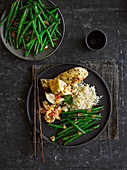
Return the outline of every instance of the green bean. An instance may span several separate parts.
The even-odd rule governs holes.
[[[54,33],[54,32],[56,29],[58,25],[58,23],[56,23],[56,24],[51,32],[51,37]]]
[[[66,119],[73,125],[80,131],[84,133],[84,131],[77,125],[67,117],[63,115],[65,118]]]
[[[65,132],[66,131],[67,131],[75,126],[70,126],[68,127],[64,130],[60,131],[57,135],[59,135]],[[84,124],[89,122],[93,120],[92,119],[88,119],[90,120],[86,120],[85,122],[81,122],[81,120],[78,125],[83,124],[84,126]],[[99,118],[97,121],[100,120]],[[64,122],[63,124],[65,124]],[[75,124],[75,121],[74,122]],[[70,123],[70,122],[69,121],[69,123]]]
[[[80,134],[75,134],[73,138],[71,135],[71,139],[67,140],[64,144],[65,145],[76,138],[84,134],[82,133]],[[93,130],[98,128],[100,125],[101,124],[97,125],[89,129],[83,131],[85,131],[85,133],[87,133]]]
[[[20,7],[23,7],[23,2],[24,1],[20,0]]]
[[[6,43],[10,42],[9,41],[9,37],[6,37]]]
[[[64,133],[70,129],[74,128],[72,127],[74,126],[69,126],[71,127],[68,127],[65,129],[59,132],[57,135],[62,135],[60,134]],[[69,121],[69,123],[70,123],[70,122]]]
[[[40,39],[40,43],[37,48],[36,52],[36,56],[39,52],[40,44],[42,47],[42,42],[43,34],[41,37],[40,34],[42,29],[41,26],[40,20],[39,19],[37,20],[38,24],[38,30]]]
[[[37,18],[34,19],[32,11],[32,8],[30,6],[30,19],[33,20],[33,18],[36,26],[36,20]],[[31,41],[34,37],[35,31],[33,29],[32,34],[30,40]]]
[[[38,7],[42,13],[43,16],[45,20],[49,20],[51,23],[51,21],[45,14],[43,10],[38,3],[36,3]]]
[[[31,21],[27,21],[23,23],[24,25],[29,23]]]
[[[74,118],[80,118],[78,117],[82,118],[87,117],[92,117],[101,118],[102,116],[98,114],[97,115],[93,114],[82,114],[82,116],[80,116],[76,115],[78,116],[73,115],[75,116],[71,115],[66,116],[71,119]]]
[[[17,24],[13,25],[14,26],[18,29],[19,24],[15,23]]]
[[[60,6],[55,6],[49,7],[45,6],[45,8],[50,9],[54,9],[54,8],[58,9],[59,7]]]
[[[11,18],[13,21],[16,16],[19,4],[20,0],[18,0],[14,2],[11,8],[10,12],[8,16],[8,19],[5,30],[5,39],[6,39],[8,32],[12,24],[12,22],[10,23]],[[16,6],[16,8],[14,7]],[[14,13],[12,12],[14,11]],[[14,9],[15,8],[15,11]],[[13,16],[12,14],[13,13]]]
[[[42,8],[46,10],[48,14],[49,14],[58,22],[60,22],[60,20],[59,20],[47,9],[46,8],[42,3],[41,0],[38,0],[38,1]]]
[[[23,46],[26,51],[26,49],[25,38],[24,40],[23,38]]]
[[[64,134],[62,134],[62,135],[55,138],[55,141],[59,139],[59,141],[68,139],[68,136],[66,135],[73,135],[74,132],[77,132],[77,129],[70,129],[72,130],[68,131]],[[86,123],[80,126],[80,128],[82,128],[88,124],[89,122]],[[62,138],[61,139],[61,137],[62,137]]]
[[[91,109],[92,111],[101,110],[105,107],[103,106],[99,106],[101,107],[96,107]]]
[[[58,125],[49,123],[48,125],[59,128],[62,128],[63,130],[63,126]]]
[[[46,36],[43,42],[43,44],[40,51],[42,51],[44,47],[48,44],[49,40],[48,41]],[[58,24],[57,22],[50,34],[52,36]]]
[[[27,47],[31,45],[32,43],[36,41],[36,39],[32,39],[29,43],[26,44]]]
[[[65,145],[69,142],[73,140],[78,137],[83,135],[83,133],[79,134],[76,133],[72,135],[66,137],[66,141],[67,140],[64,144]],[[89,129],[84,130],[85,132],[85,134],[99,127],[101,125],[97,125]]]
[[[100,106],[102,107],[98,107],[90,109],[78,110],[71,111],[63,112],[61,113],[64,114],[77,113],[77,112],[88,113],[86,112],[91,113],[87,111],[90,111],[88,110],[95,111],[100,110],[105,106]]]
[[[12,43],[11,32],[11,28],[9,31],[9,40],[10,46],[14,45]]]
[[[35,42],[34,50],[35,52],[38,44],[38,41]]]
[[[40,44],[40,42],[39,34],[36,28],[36,22],[34,18],[32,25],[33,23],[33,28],[36,34],[37,38]],[[32,10],[30,6],[31,11],[32,13]],[[39,14],[39,16],[40,16],[40,15]]]
[[[89,120],[100,120],[100,118],[88,117],[86,117],[82,119],[81,118],[77,118],[76,122],[81,121],[83,122]]]
[[[52,35],[53,40],[54,39],[57,39],[58,41],[58,37]]]
[[[41,26],[40,20],[37,20],[38,24],[38,31],[40,35],[42,29]]]
[[[27,4],[29,2],[33,4],[33,1],[31,0],[27,0]]]
[[[40,51],[43,51],[44,48],[48,43],[50,41],[47,41],[47,38],[48,37],[45,37],[41,47]],[[52,28],[55,23],[56,22],[52,23],[52,25],[47,28],[49,31],[50,34]],[[41,36],[47,31],[45,30],[39,35]],[[47,43],[46,45],[46,40],[47,42]]]
[[[59,141],[69,139],[73,136],[75,135],[73,133],[77,131],[75,126],[74,126],[71,126],[67,128],[58,133],[56,139],[55,137],[55,141],[58,140],[57,142],[61,142]],[[94,119],[88,119],[85,123],[83,122],[76,122],[78,123],[78,127],[84,130],[85,130],[96,122],[100,120],[98,117],[96,120],[92,121]],[[70,137],[66,136],[68,135],[72,135]],[[72,121],[74,124],[73,125],[75,124],[74,121]],[[70,122],[69,119],[68,121]]]
[[[59,9],[56,8],[49,13],[53,13],[57,11]]]
[[[57,47],[57,45],[54,41],[54,46]]]
[[[30,9],[26,8],[21,19],[18,29],[18,31],[16,39],[16,48],[20,47],[19,46],[19,36],[21,31],[22,25],[25,20],[27,16],[28,12],[28,10]]]
[[[83,128],[84,129],[86,129],[98,121],[99,120],[94,120],[96,121],[93,121]]]
[[[72,132],[76,132],[77,130],[73,125],[72,128],[68,129],[65,133],[65,130],[63,133],[63,131],[59,134],[57,134],[57,138],[56,139],[60,138],[61,137],[68,135],[66,134],[71,134]],[[84,129],[86,126],[86,129],[88,125],[92,126],[89,124],[92,120],[90,120],[85,123],[81,123],[81,121],[78,125],[79,127]],[[91,123],[94,124],[94,123],[95,122]]]
[[[64,141],[69,139],[75,136],[75,134],[69,134],[69,136],[64,137],[60,138],[57,142]]]
[[[32,48],[34,44],[34,41],[29,48],[28,51],[25,52],[25,56],[28,56],[31,51]]]
[[[8,28],[10,23],[9,23],[14,9],[17,2],[16,0],[12,5],[9,13],[6,25],[5,32],[5,37],[4,35],[5,39],[6,39],[8,32]]]
[[[57,27],[58,23],[57,22],[50,34],[52,36]],[[48,44],[49,40],[47,41],[45,41],[43,46],[46,46]],[[47,40],[47,39],[46,38],[46,40]]]
[[[33,22],[33,20],[31,20],[27,26],[26,26],[24,30],[21,34],[20,38],[19,39],[19,45],[20,45],[23,37],[27,30]],[[37,16],[40,15],[40,12],[35,16],[35,18],[39,17]]]
[[[58,11],[55,16],[57,19],[58,17]]]
[[[27,5],[22,7],[18,9],[18,11],[23,10],[21,9],[27,8],[32,5],[29,4]]]
[[[39,34],[40,38],[41,40],[43,35],[47,30],[46,29],[43,31]],[[35,42],[35,38],[31,40],[27,45],[28,47],[34,40]],[[51,24],[53,25],[49,26],[49,28],[47,28],[48,30],[50,27],[51,29],[54,24]],[[42,39],[41,41],[41,46],[42,44]],[[40,26],[40,30],[41,32],[41,28]],[[39,21],[39,23],[40,23],[40,22]]]
[[[50,34],[48,30],[46,30],[48,36],[51,44],[52,46],[53,47],[54,47],[54,43],[53,42]],[[38,16],[44,28],[46,29],[46,27],[44,23],[42,17],[41,19],[41,15]],[[38,10],[36,4],[35,6],[35,10],[38,14]]]
[[[36,56],[39,52],[40,44],[40,42],[37,46],[35,53]]]
[[[66,132],[59,135],[55,138],[55,140],[56,142],[59,138],[59,141],[63,140],[64,137],[67,137],[67,135],[71,135],[72,133],[72,136],[74,132],[77,132],[77,128],[76,130],[74,127],[68,131],[66,131]],[[83,126],[80,126],[81,129],[84,125],[81,125]]]
[[[63,35],[58,31],[60,30],[56,29],[57,34],[61,37]]]
[[[4,24],[2,23],[5,23],[8,18],[8,14],[0,23],[0,26]]]
[[[18,31],[17,30],[19,29],[15,27],[10,27],[10,29]]]
[[[13,42],[14,45],[15,50],[16,48],[16,37],[13,37],[14,44]]]

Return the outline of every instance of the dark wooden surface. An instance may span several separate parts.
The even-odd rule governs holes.
[[[32,153],[32,128],[28,120],[26,112],[26,99],[28,90],[31,83],[31,67],[34,63],[21,60],[17,58],[6,49],[0,40],[0,170],[17,169],[23,169],[64,170],[97,169],[101,170],[106,169],[110,170],[114,169],[123,170],[127,170],[127,1],[115,0],[91,0],[87,1],[79,0],[76,1],[72,0],[63,0],[65,1],[54,0],[53,2],[60,6],[61,11],[64,17],[66,26],[66,31],[63,43],[57,51],[51,57],[35,63],[37,64],[49,64],[73,62],[77,63],[82,60],[99,59],[115,59],[119,66],[119,103],[118,109],[119,113],[120,140],[114,140],[94,141],[80,148],[70,149],[59,148],[44,142],[44,153],[45,161],[43,165],[40,160],[40,152],[39,143],[37,146],[37,158],[33,160]],[[93,52],[86,49],[83,42],[85,34],[95,28],[101,29],[107,34],[108,42],[106,47],[103,51],[97,52]],[[0,16],[3,11],[12,1],[11,0],[3,1],[5,0],[0,0]]]

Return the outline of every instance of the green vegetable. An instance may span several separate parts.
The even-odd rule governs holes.
[[[4,24],[2,23],[5,23],[8,18],[8,16],[7,16],[0,22],[0,26]]]
[[[54,47],[54,43],[53,42],[50,34],[48,30],[46,30],[48,36],[51,43],[52,47]],[[40,21],[42,24],[45,30],[47,28],[44,23],[43,19],[42,19],[41,15],[37,16],[39,17]],[[38,13],[38,10],[36,5],[35,4],[35,8],[34,8],[37,13]]]
[[[11,47],[13,44],[12,43],[11,30],[10,28],[9,33],[9,40]]]
[[[58,125],[49,123],[48,125],[59,128],[62,128],[63,130],[63,126]]]
[[[79,112],[84,113],[88,113],[86,112],[91,113],[92,111],[92,113],[98,112],[102,110],[104,106],[100,106],[102,107],[98,107],[90,109],[78,110],[71,111],[63,112],[61,113],[64,114],[77,113]],[[90,112],[90,110],[91,110],[91,111]],[[95,111],[96,112],[94,112],[94,111]]]
[[[64,115],[62,116],[66,118],[64,119],[66,119],[74,126],[80,131],[83,133],[86,133],[82,130],[84,129],[82,129],[72,121],[67,117],[65,116]]]
[[[8,15],[6,26],[5,31],[5,40],[7,37],[8,32],[10,25],[9,27],[10,21],[12,18],[11,18],[15,7],[18,2],[19,1],[15,1],[12,5]]]
[[[73,102],[73,97],[70,95],[65,95],[64,98],[64,102],[67,102],[70,106]]]
[[[22,0],[16,0],[11,6],[10,10],[8,13],[8,15],[4,17],[2,21],[0,22],[0,26],[5,23],[5,31],[4,36],[7,42],[16,49],[17,49],[21,48],[25,50],[25,56],[27,56],[31,53],[35,55],[44,50],[47,45],[50,47],[50,44],[53,48],[54,47],[58,45],[53,41],[53,39],[57,39],[58,40],[60,36],[59,35],[57,30],[58,30],[57,26],[59,25],[60,21],[58,17],[57,6],[51,7],[47,7],[42,4],[41,1],[36,2],[31,0],[24,1]],[[12,37],[11,34],[13,32],[15,33],[15,37]]]
[[[24,35],[25,34],[27,30],[33,22],[33,20],[31,20],[27,26],[26,26],[24,30],[21,34],[20,38],[19,39],[19,45],[20,45]],[[39,17],[37,16],[41,14],[39,13],[34,17]]]
[[[16,48],[20,47],[19,46],[19,36],[21,31],[22,25],[26,18],[29,10],[30,9],[26,8],[21,19],[18,29],[18,31],[16,39]]]
[[[48,14],[49,14],[58,22],[60,22],[60,20],[55,17],[46,7],[42,4],[41,0],[38,0],[38,1],[42,8],[46,10]]]
[[[79,110],[64,112],[61,113],[60,125],[53,124],[49,124],[49,125],[54,127],[55,129],[60,128],[62,129],[64,124],[66,127],[66,129],[64,129],[57,133],[57,134],[54,141],[58,142],[63,141],[64,141],[64,145],[65,145],[76,138],[82,135],[90,132],[95,129],[97,129],[100,125],[101,124],[95,125],[93,125],[97,122],[101,120],[102,116],[101,117],[100,112],[103,108],[103,106],[99,107],[97,107],[90,109],[86,109],[82,110],[83,112],[79,114]],[[70,96],[65,99],[68,101]],[[68,114],[65,114],[66,113]]]
[[[79,134],[74,134],[69,138],[71,139],[67,138],[69,139],[63,144],[65,145],[76,138],[83,135],[83,133]],[[100,125],[101,124],[97,125],[89,129],[84,130],[85,133],[87,133],[93,130],[98,128]]]

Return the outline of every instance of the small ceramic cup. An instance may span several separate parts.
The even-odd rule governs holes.
[[[93,30],[91,31],[87,34],[85,38],[85,42],[87,46],[90,50],[97,51],[104,49],[105,45],[106,47],[107,41],[107,37],[105,33],[103,31],[99,30]]]

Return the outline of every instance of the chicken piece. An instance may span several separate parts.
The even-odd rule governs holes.
[[[65,83],[74,86],[72,85],[76,84],[84,79],[88,76],[88,72],[85,68],[79,67],[75,67],[75,68],[68,70],[60,74],[56,77],[53,79],[58,80],[59,79],[64,81]]]
[[[50,80],[49,84],[50,90],[51,88],[52,93],[62,95],[69,95],[70,94],[71,95],[72,94],[72,90],[70,85],[68,85],[63,81],[59,79],[55,79],[57,80]]]

